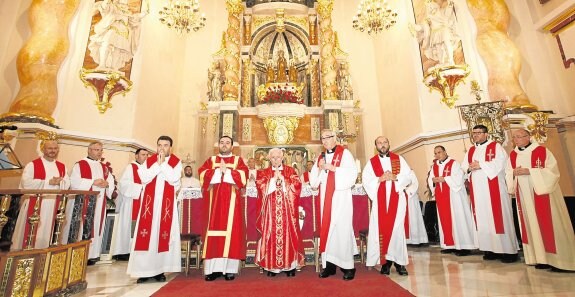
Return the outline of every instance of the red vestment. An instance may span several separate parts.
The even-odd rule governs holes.
[[[218,258],[245,259],[246,254],[245,239],[245,226],[241,204],[241,189],[246,186],[249,169],[240,157],[231,155],[224,157],[217,155],[208,159],[204,163],[198,170],[202,187],[203,199],[207,199],[204,204],[205,208],[205,216],[207,219],[207,228],[206,232],[203,236],[203,259],[209,259]],[[234,184],[226,182],[223,174],[219,183],[211,184],[212,178],[223,162],[227,168],[226,172],[230,171]]]
[[[299,225],[299,198],[301,190],[301,182],[295,170],[291,167],[284,165],[281,171],[284,180],[278,179],[271,186],[276,190],[270,194],[267,194],[270,186],[270,182],[273,177],[275,172],[271,167],[258,171],[256,184],[258,191],[256,225],[261,237],[258,244],[255,263],[267,270],[281,269],[279,270],[292,270],[294,261],[299,268],[304,265],[304,254]]]

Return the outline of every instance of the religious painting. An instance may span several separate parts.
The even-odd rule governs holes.
[[[458,106],[461,118],[466,122],[470,140],[473,141],[472,132],[473,127],[477,125],[485,125],[488,129],[489,136],[492,140],[503,144],[505,141],[505,124],[503,121],[504,110],[502,101],[497,101],[495,102],[490,102]]]
[[[437,67],[442,67],[454,65],[465,65],[465,59],[461,39],[457,29],[457,20],[455,4],[453,0],[412,0],[416,24],[410,28],[417,39],[419,44],[421,60],[424,76]]]

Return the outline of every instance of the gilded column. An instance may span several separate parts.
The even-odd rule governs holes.
[[[17,59],[17,67],[20,89],[8,112],[1,117],[5,120],[9,119],[13,121],[39,121],[45,123],[53,124],[54,120],[51,116],[56,107],[58,98],[57,85],[57,75],[61,64],[68,52],[69,45],[68,32],[68,25],[78,6],[80,0],[33,0],[28,10],[29,20],[31,31],[31,36],[19,52]]]
[[[249,57],[245,57],[247,58],[242,59],[243,64],[242,71],[242,106],[245,107],[250,107],[251,105],[251,87],[252,83],[251,78],[251,60]]]
[[[308,20],[309,18],[309,41],[311,45],[315,45],[317,44],[316,31],[316,22],[317,16],[314,14],[310,15],[309,14]]]
[[[335,43],[334,32],[332,26],[331,14],[333,9],[333,0],[318,0],[318,5],[317,10],[320,17],[320,33],[321,37],[320,40],[321,70],[322,100],[337,100],[336,68]]]
[[[240,72],[240,42],[242,37],[240,28],[241,28],[240,16],[243,11],[244,7],[241,0],[226,0],[226,6],[228,13],[228,27],[226,31],[226,45],[225,62],[226,60],[225,74],[226,82],[223,87],[224,95],[224,101],[239,101],[239,88],[240,84],[239,80]]]
[[[518,78],[521,68],[521,58],[518,48],[508,36],[507,31],[509,26],[510,16],[508,8],[504,0],[467,0],[468,5],[477,25],[478,32],[477,37],[477,44],[479,52],[485,62],[488,69],[489,77],[488,85],[490,97],[496,100],[510,99],[505,104],[506,109],[520,109],[524,111],[530,111],[537,110],[537,107],[531,104],[529,99],[520,85]]]
[[[320,82],[319,77],[320,79],[318,68],[319,70],[319,61],[314,58],[315,59],[311,59],[310,65],[311,71],[310,70],[311,84],[311,85],[312,106],[321,106],[320,93]]]

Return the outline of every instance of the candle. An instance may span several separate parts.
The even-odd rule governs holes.
[[[361,167],[360,160],[358,159],[354,160],[356,161],[356,164],[358,172],[361,172]]]

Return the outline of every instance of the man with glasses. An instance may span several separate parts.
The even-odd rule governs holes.
[[[548,149],[535,142],[530,141],[530,135],[528,131],[523,129],[518,129],[512,132],[514,142],[516,146],[511,153],[506,168],[506,178],[509,191],[515,193],[517,201],[525,261],[529,265],[535,265],[535,269],[550,269],[555,272],[566,270],[575,271],[575,237],[561,189],[558,184],[560,175],[556,159]]]
[[[353,217],[353,203],[351,189],[357,179],[357,167],[351,153],[342,146],[336,144],[336,133],[328,129],[324,129],[321,134],[322,144],[326,150],[320,154],[309,175],[310,185],[314,188],[320,187],[320,243],[319,247],[322,261],[323,271],[319,274],[319,278],[325,278],[336,274],[336,267],[339,266],[344,274],[343,280],[351,280],[355,277],[354,255],[359,253],[355,239],[352,221]]]
[[[467,173],[472,211],[476,225],[479,250],[484,252],[483,260],[499,260],[504,263],[511,263],[518,260],[517,252],[519,249],[514,226],[511,202],[508,195],[505,182],[505,166],[508,155],[499,143],[488,140],[488,128],[483,125],[476,125],[472,130],[473,145],[470,149],[462,162],[462,170]]]

